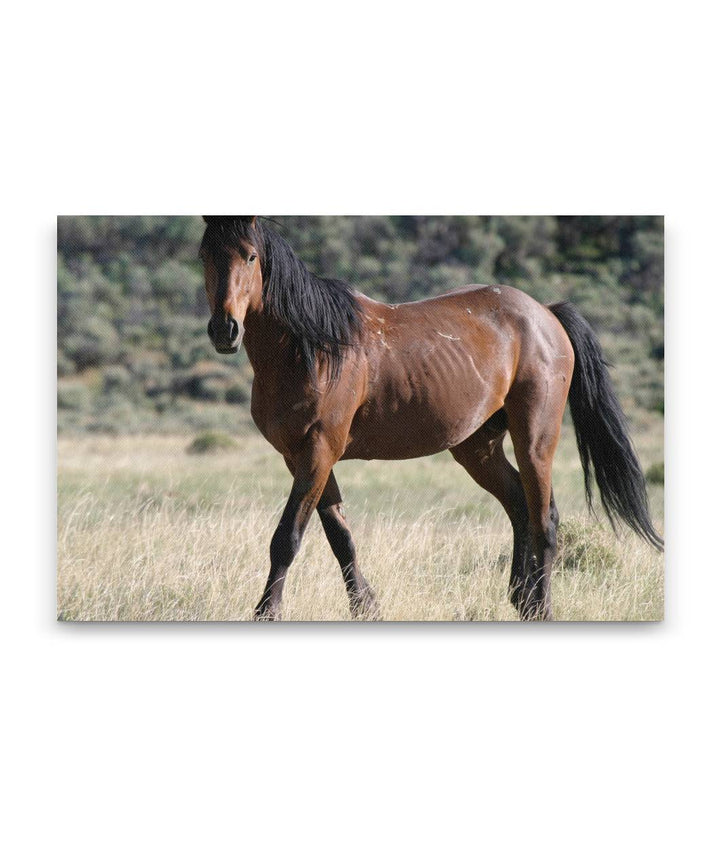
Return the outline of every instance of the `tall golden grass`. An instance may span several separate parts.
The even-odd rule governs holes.
[[[281,459],[260,437],[252,435],[238,438],[236,446],[211,455],[188,455],[189,437],[61,437],[58,444],[58,616],[64,620],[95,621],[249,620],[267,575],[269,542],[289,491],[290,478]],[[363,570],[377,592],[383,618],[391,621],[518,620],[507,596],[511,542],[511,527],[497,502],[475,485],[448,454],[406,462],[345,462],[336,468]],[[615,535],[607,524],[592,518],[585,509],[580,468],[571,428],[564,431],[555,466],[555,491],[561,515],[560,550],[553,577],[554,614],[558,621],[642,621],[663,618],[663,557],[630,533]],[[345,621],[350,616],[341,577],[317,519],[313,519],[285,586],[284,620]],[[639,451],[645,467],[662,459],[662,424],[648,417],[640,433]],[[650,485],[651,505],[656,522],[662,519],[662,485]]]

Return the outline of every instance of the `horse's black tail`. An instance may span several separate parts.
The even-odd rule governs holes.
[[[575,366],[569,392],[569,402],[584,474],[585,490],[588,505],[592,508],[592,480],[591,463],[599,489],[603,506],[614,528],[617,519],[621,520],[653,546],[662,550],[663,541],[654,528],[650,517],[645,479],[629,435],[627,421],[613,388],[599,341],[588,323],[571,304],[563,302],[548,307],[561,323],[570,339],[575,355]]]

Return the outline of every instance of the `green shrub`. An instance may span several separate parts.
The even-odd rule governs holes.
[[[63,353],[58,351],[57,362],[57,375],[59,379],[73,374],[75,370],[75,364]]]
[[[128,389],[132,382],[132,376],[128,370],[122,365],[112,365],[105,368],[102,372],[102,389],[104,394],[111,394]]]
[[[225,400],[226,392],[233,378],[233,368],[212,361],[207,360],[196,363],[189,371],[177,372],[173,381],[173,390],[175,394],[182,395],[199,401],[216,402]]]
[[[197,435],[186,449],[188,454],[208,454],[227,451],[236,447],[237,443],[232,437],[225,433],[214,431],[207,431]]]
[[[111,363],[119,357],[120,342],[118,334],[113,324],[102,317],[81,317],[74,319],[73,333],[61,341],[66,356],[73,361],[78,370],[89,368]]]
[[[664,462],[656,462],[651,465],[646,472],[646,479],[649,484],[664,484]]]
[[[250,398],[248,390],[243,384],[233,384],[225,391],[225,401],[229,404],[245,404]]]
[[[578,520],[571,519],[560,524],[558,532],[558,553],[557,558],[558,566],[564,571],[599,571],[618,564],[618,557],[615,549],[607,544],[607,533],[598,525],[587,525]]]
[[[80,381],[69,380],[67,381],[61,380],[58,382],[57,395],[57,405],[60,410],[82,411],[87,410],[91,403],[92,395],[90,390],[87,385]]]

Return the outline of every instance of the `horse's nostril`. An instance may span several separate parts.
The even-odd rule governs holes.
[[[222,317],[212,316],[207,326],[208,335],[211,341],[217,348],[234,347],[239,335],[239,324],[235,319],[230,316]]]

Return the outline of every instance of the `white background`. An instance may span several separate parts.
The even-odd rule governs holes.
[[[15,4],[4,11],[2,264],[3,280],[2,701],[3,850],[8,853],[457,853],[705,853],[716,847],[718,562],[716,557],[718,268],[717,30],[707,3],[376,3],[127,3],[109,6],[70,1],[59,4]],[[55,215],[59,213],[661,213],[667,216],[667,620],[650,626],[67,626],[54,623],[55,525]]]

